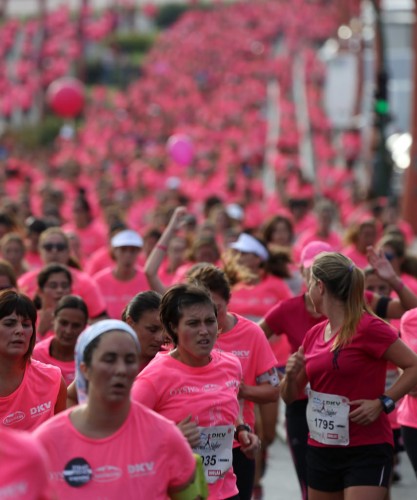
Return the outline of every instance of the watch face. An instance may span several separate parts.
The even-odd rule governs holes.
[[[395,402],[390,398],[386,396],[381,397],[381,399],[383,405],[384,411],[385,413],[389,413],[393,411],[395,408]]]

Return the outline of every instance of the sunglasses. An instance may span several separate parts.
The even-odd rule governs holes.
[[[68,249],[68,246],[64,243],[47,243],[42,246],[42,248],[45,250],[49,252],[53,250],[54,249],[60,252]]]

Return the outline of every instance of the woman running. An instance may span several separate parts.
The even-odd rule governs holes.
[[[66,295],[70,294],[72,290],[72,277],[71,273],[67,267],[60,264],[52,263],[41,269],[37,277],[38,289],[35,297],[34,302],[38,309],[37,332],[37,342],[53,336],[54,311],[60,299]]]
[[[86,304],[81,297],[72,295],[66,295],[60,299],[55,308],[53,326],[54,335],[43,340],[36,345],[33,354],[33,358],[44,363],[56,366],[60,369],[67,386],[72,383],[75,377],[75,370],[74,351],[77,340],[82,331],[86,328],[88,320],[88,312]]]
[[[398,337],[398,333],[389,325],[371,313],[364,299],[364,274],[349,258],[337,253],[321,253],[314,259],[309,284],[309,296],[316,311],[328,319],[309,330],[299,350],[290,357],[281,386],[282,398],[288,403],[297,400],[309,381],[310,386],[307,413],[309,432],[307,461],[309,500],[346,498],[382,500],[386,494],[393,462],[393,440],[387,414],[394,410],[396,402],[417,383],[417,357]],[[386,369],[388,360],[404,370],[398,380],[384,393]]]
[[[59,368],[44,364],[31,358],[36,340],[36,309],[32,301],[24,295],[11,290],[7,290],[0,293],[0,425],[19,430],[32,430],[57,413],[65,409],[66,397],[66,386]]]
[[[125,308],[122,314],[122,320],[129,324],[137,335],[141,347],[141,351],[139,357],[140,371],[160,352],[164,342],[164,329],[159,316],[159,309],[161,301],[161,295],[154,291],[139,292],[128,304]]]
[[[133,499],[140,498],[164,499],[168,497],[181,499],[196,498],[199,492],[194,482],[196,462],[186,441],[177,428],[164,418],[135,403],[130,402],[130,390],[139,368],[138,356],[140,349],[136,334],[126,323],[119,320],[105,320],[96,323],[83,332],[78,341],[76,350],[77,388],[81,405],[69,409],[39,428],[36,434],[46,450],[52,467],[50,478],[58,496],[68,499],[115,498]]]
[[[242,369],[239,360],[232,354],[213,349],[218,334],[217,311],[215,305],[206,289],[188,284],[172,286],[163,296],[160,309],[161,320],[174,345],[174,349],[167,354],[159,354],[139,375],[134,385],[132,396],[134,401],[138,401],[177,423],[196,453],[202,456],[207,480],[209,484],[209,498],[218,499],[239,498],[232,466],[234,436],[241,446],[242,452],[252,458],[259,447],[259,441],[239,415],[239,405],[237,397],[242,377]]]
[[[224,272],[212,264],[201,263],[193,266],[186,275],[188,282],[200,284],[209,290],[216,307],[219,332],[215,345],[217,349],[235,354],[239,359],[242,365],[243,377],[238,396],[243,418],[252,430],[255,426],[255,418],[254,403],[261,404],[276,402],[279,396],[279,386],[278,372],[276,368],[276,359],[268,342],[259,326],[253,322],[228,310],[228,305],[231,295],[230,285]],[[233,468],[237,478],[237,484],[240,500],[251,499],[255,475],[255,460],[247,457],[241,450],[239,443],[235,440],[233,450]]]

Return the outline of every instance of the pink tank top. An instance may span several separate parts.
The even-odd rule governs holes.
[[[32,357],[32,359],[35,359],[43,363],[52,365],[56,366],[60,369],[65,382],[67,386],[71,384],[75,377],[75,361],[62,361],[55,358],[51,356],[50,351],[52,342],[55,337],[49,337],[36,344]]]
[[[60,369],[54,366],[44,364],[36,360],[32,360],[27,365],[23,379],[19,387],[8,396],[0,397],[0,425],[16,429],[31,431],[53,416],[62,378]]]

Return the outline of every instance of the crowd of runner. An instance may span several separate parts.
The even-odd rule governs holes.
[[[23,154],[7,136],[2,143],[0,242],[0,499],[92,498],[262,499],[262,475],[268,464],[268,447],[275,438],[280,396],[285,401],[287,435],[303,499],[384,499],[395,476],[400,451],[405,447],[417,475],[417,406],[417,256],[413,254],[414,230],[400,217],[398,202],[391,199],[359,200],[353,179],[357,149],[347,147],[356,137],[345,136],[342,151],[347,167],[331,168],[337,155],[322,104],[323,67],[308,42],[320,43],[333,33],[339,17],[331,2],[326,16],[317,15],[325,2],[291,1],[232,4],[209,13],[191,10],[161,37],[147,60],[145,76],[122,93],[95,88],[81,129],[59,138],[52,156],[35,158]],[[292,56],[302,54],[306,70],[306,88],[319,180],[314,187],[302,178],[292,89]],[[280,82],[281,129],[274,166],[279,181],[273,194],[264,192],[260,177],[267,127],[261,110],[266,98],[266,81],[273,76]],[[166,152],[166,138],[178,131],[189,135],[195,151],[192,163],[183,166]],[[280,55],[270,58],[275,41],[285,39]],[[302,22],[316,16],[318,23]]]

